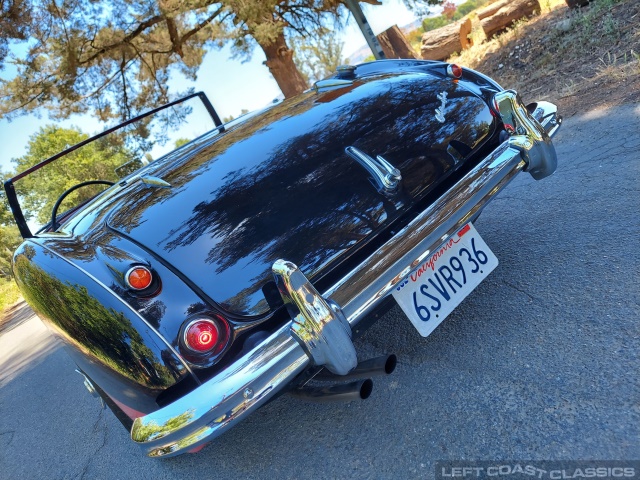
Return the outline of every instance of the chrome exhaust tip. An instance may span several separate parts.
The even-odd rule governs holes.
[[[345,375],[336,375],[330,372],[326,369],[323,369],[313,377],[314,380],[325,381],[338,381],[350,379],[360,379],[380,375],[387,375],[392,374],[397,365],[397,357],[394,353],[366,360],[359,363],[355,368]]]
[[[373,388],[373,382],[370,378],[349,383],[324,386],[311,387],[305,386],[292,390],[288,393],[295,397],[307,401],[319,403],[347,402],[366,399],[371,395]]]

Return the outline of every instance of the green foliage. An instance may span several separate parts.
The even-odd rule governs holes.
[[[294,36],[312,37],[318,28],[339,28],[348,11],[340,0],[166,0],[141,2],[132,0],[65,0],[50,2],[34,0],[8,0],[0,9],[0,71],[7,62],[15,67],[17,74],[12,78],[0,80],[0,117],[10,117],[45,108],[56,118],[65,118],[75,113],[93,113],[103,121],[127,119],[149,108],[161,105],[188,92],[168,92],[171,75],[178,74],[195,79],[207,50],[231,44],[233,53],[247,59],[258,43],[267,57],[266,63],[282,90],[302,92],[304,82],[293,61],[286,41]],[[409,7],[416,10],[435,3],[439,0],[403,0]],[[361,0],[362,3],[379,4],[379,0]],[[9,51],[9,44],[21,46]]]
[[[230,122],[236,118],[234,115],[230,115],[226,117],[223,117],[222,120],[224,124],[225,122],[225,124]],[[243,108],[241,111],[239,116],[245,115],[245,114],[249,113],[249,110]]]
[[[574,31],[577,35],[578,40],[583,46],[587,47],[603,39],[610,41],[619,41],[621,33],[617,20],[612,16],[611,9],[621,0],[594,0],[589,4],[589,8],[579,8],[572,11],[571,26]]]
[[[175,92],[171,96],[168,86],[171,75],[178,73],[194,80],[207,51],[230,43],[235,53],[247,58],[257,43],[266,52],[267,60],[283,61],[295,69],[291,56],[281,54],[283,48],[287,50],[285,39],[293,35],[309,36],[318,28],[336,21],[347,11],[341,2],[334,0],[285,0],[281,1],[243,0],[163,0],[156,2],[142,2],[130,0],[83,0],[44,2],[34,0],[12,0],[11,4],[0,9],[0,69],[7,63],[14,65],[18,73],[12,78],[0,81],[0,117],[11,117],[42,108],[47,108],[55,118],[65,118],[75,113],[94,113],[103,121],[127,119],[149,108],[163,104],[188,92]],[[8,54],[8,41],[22,41],[21,47]]]
[[[447,25],[452,22],[448,18],[443,15],[433,17],[428,17],[424,19],[422,23],[422,27],[425,32],[437,29]]]
[[[7,199],[3,189],[0,195],[0,283],[2,286],[0,289],[0,303],[10,304],[17,299],[18,294],[15,285],[12,281],[5,283],[13,278],[11,260],[14,252],[22,240],[7,201]],[[10,177],[7,173],[0,175],[2,182]],[[3,300],[6,296],[8,299]]]
[[[446,26],[448,24],[459,20],[474,10],[481,7],[486,4],[489,0],[467,0],[467,1],[459,5],[452,15],[451,12],[447,12],[449,16],[445,14],[434,17],[428,17],[423,20],[422,27],[425,32]]]
[[[0,279],[6,280],[7,279],[11,279],[13,275],[12,273],[11,260],[13,253],[22,241],[22,239],[16,226],[14,225],[0,225]]]
[[[315,31],[313,36],[293,38],[291,42],[294,49],[294,62],[309,85],[317,81],[327,77],[336,72],[338,66],[348,63],[342,54],[344,43],[337,40],[334,32],[326,28],[320,28]]]
[[[167,85],[171,71],[178,71],[190,78],[194,78],[205,54],[205,47],[212,38],[220,37],[220,31],[212,21],[222,10],[220,4],[210,6],[208,2],[181,2],[177,0],[164,0],[160,2],[136,2],[132,0],[39,2],[35,0],[15,0],[23,13],[12,17],[14,39],[23,40],[22,48],[15,49],[3,60],[15,66],[17,73],[14,77],[0,82],[0,116],[13,116],[44,107],[56,118],[78,113],[94,112],[102,121],[127,118],[151,106],[167,103],[170,99]]]
[[[191,140],[187,138],[180,138],[176,140],[175,139],[174,145],[176,149],[190,142]]]
[[[0,279],[0,316],[6,308],[18,301],[21,295],[19,290],[15,282],[11,279]]]
[[[474,10],[483,6],[488,3],[488,0],[468,0],[457,7],[457,15],[461,18]]]
[[[37,258],[38,252],[28,244],[15,261],[16,278],[22,289],[25,299],[41,318],[48,320],[53,328],[74,343],[75,348],[107,365],[133,381],[160,387],[165,387],[172,384],[174,380],[170,370],[165,365],[163,359],[158,357],[146,344],[141,334],[121,311],[122,304],[118,302],[114,304],[111,296],[103,290],[94,291],[92,296],[84,285],[61,281],[36,264],[47,260]],[[111,309],[106,305],[118,305]]]
[[[115,168],[133,159],[132,154],[125,148],[121,139],[115,135],[109,135],[87,145],[46,166],[40,170],[25,177],[15,183],[25,217],[44,224],[49,221],[53,205],[61,194],[66,190],[81,182],[89,180],[99,180],[116,181]],[[51,125],[42,128],[30,138],[27,147],[27,154],[14,160],[16,172],[21,172],[54,155],[88,138],[88,135],[74,129],[66,129]],[[75,205],[90,198],[105,187],[103,186],[80,188],[68,196],[62,205]],[[66,208],[60,207],[59,214]]]

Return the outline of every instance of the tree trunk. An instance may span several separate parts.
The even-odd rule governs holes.
[[[258,42],[266,56],[266,64],[286,99],[301,93],[308,88],[305,80],[298,70],[293,60],[293,51],[288,47],[283,33],[281,32],[277,37],[275,41],[270,43],[264,43]]]
[[[377,36],[386,58],[389,59],[397,58],[402,59],[415,59],[419,57],[398,27],[394,25]]]
[[[454,53],[470,47],[473,42],[467,37],[471,30],[471,21],[469,17],[465,17],[461,21],[453,23],[437,29],[429,31],[423,34],[422,39],[421,54],[423,59],[428,60],[445,60]]]
[[[511,0],[507,1],[503,0],[500,4],[504,3],[497,11],[481,20],[481,24],[487,38],[491,38],[494,35],[504,30],[517,20],[524,17],[528,17],[541,10],[538,0]]]

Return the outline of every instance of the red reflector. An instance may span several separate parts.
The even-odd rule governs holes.
[[[138,290],[142,290],[147,288],[151,285],[152,281],[152,275],[150,271],[145,267],[133,267],[126,275],[126,279],[127,285],[133,289]]]
[[[209,320],[196,320],[187,326],[184,337],[187,347],[196,352],[202,353],[210,351],[217,344],[219,337],[219,333],[218,328],[214,322]]]
[[[468,223],[466,226],[461,229],[458,233],[458,237],[460,238],[461,237],[465,234],[470,230],[470,226]]]
[[[451,64],[447,67],[447,71],[449,75],[457,79],[461,78],[463,71],[462,67],[459,66],[455,64]]]

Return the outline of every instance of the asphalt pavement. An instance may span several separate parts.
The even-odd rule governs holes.
[[[640,459],[640,104],[593,111],[568,119],[555,139],[560,163],[555,175],[538,183],[523,173],[485,210],[475,226],[501,262],[493,273],[427,338],[421,338],[397,307],[356,343],[361,359],[394,352],[400,360],[395,374],[377,379],[370,399],[346,404],[311,404],[286,396],[272,402],[197,454],[162,460],[145,458],[115,417],[86,392],[72,362],[28,309],[22,309],[0,332],[0,479],[46,479],[287,478],[433,478],[435,461],[468,459],[505,460]]]

